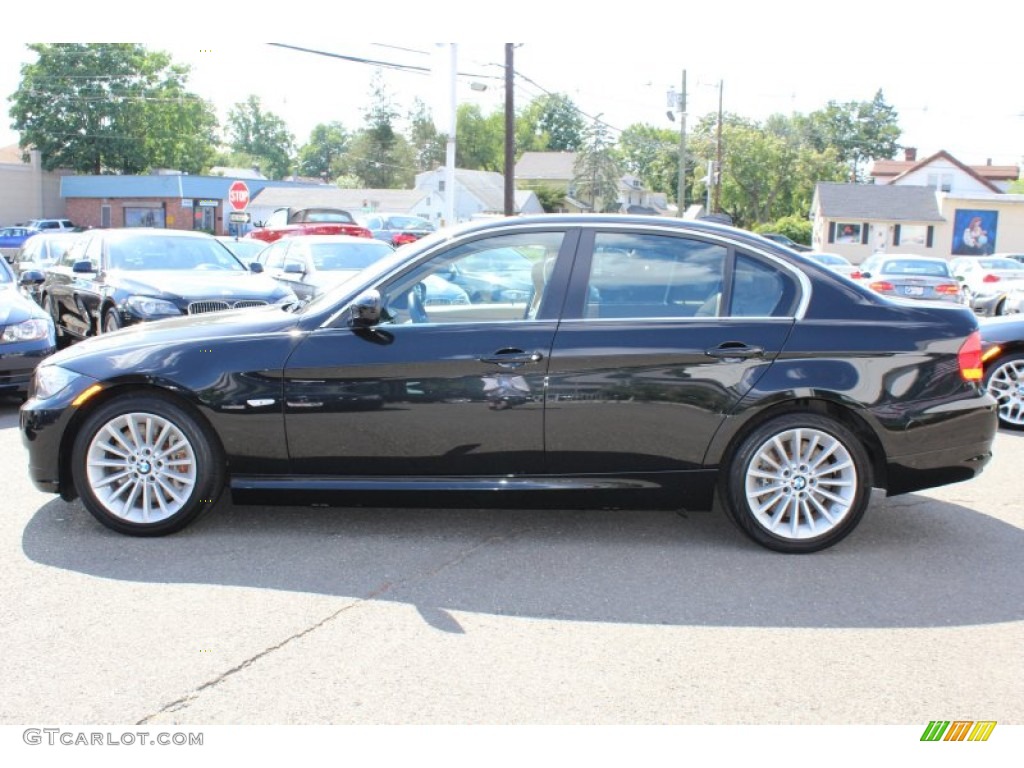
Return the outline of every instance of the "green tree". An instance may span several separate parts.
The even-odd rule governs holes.
[[[533,190],[545,212],[556,212],[564,210],[566,199],[564,191],[548,186],[539,186]]]
[[[824,109],[812,113],[801,121],[801,128],[808,143],[821,153],[830,148],[836,152],[840,161],[848,165],[850,181],[863,182],[867,180],[867,163],[873,159],[892,159],[898,151],[901,132],[898,123],[898,115],[893,107],[885,102],[883,92],[879,89],[871,101],[853,101],[842,104],[830,101]]]
[[[456,161],[457,167],[470,170],[502,172],[504,163],[504,128],[503,111],[496,110],[485,117],[477,105],[463,104],[457,108]]]
[[[639,178],[647,189],[655,192],[668,193],[674,198],[677,192],[678,183],[679,139],[677,132],[669,128],[658,128],[645,124],[634,124],[629,126],[620,134],[618,146],[624,169]]]
[[[408,140],[414,154],[416,170],[420,172],[432,170],[446,162],[446,137],[439,133],[433,121],[428,107],[421,99],[417,98],[408,117],[410,126]]]
[[[251,94],[245,102],[238,103],[229,111],[228,122],[229,144],[233,151],[246,154],[258,159],[261,170],[270,178],[277,179],[283,178],[291,173],[294,148],[294,137],[288,130],[283,119],[271,112],[264,112],[259,97]]]
[[[339,121],[315,126],[310,135],[309,141],[298,150],[298,167],[300,175],[332,180],[340,176],[343,156],[347,150],[350,138],[348,132]]]
[[[517,120],[517,145],[524,151],[577,151],[582,148],[588,136],[587,125],[580,111],[566,94],[546,94],[530,102]]]
[[[608,136],[607,126],[597,118],[593,123],[583,144],[578,151],[574,167],[574,184],[577,198],[589,201],[594,212],[613,212],[619,210],[619,185],[623,174],[613,145]]]
[[[370,93],[371,99],[370,105],[365,111],[364,126],[352,139],[343,172],[358,176],[367,188],[407,188],[411,186],[415,169],[413,153],[407,141],[396,130],[395,123],[399,113],[392,97],[388,91],[381,72],[377,70],[371,79]]]
[[[723,167],[718,172],[719,209],[729,214],[737,226],[750,227],[791,215],[807,217],[816,183],[841,179],[845,171],[834,150],[830,149],[820,152],[807,145],[791,119],[783,116],[772,116],[764,125],[732,114],[726,114],[723,119],[722,140]],[[710,117],[698,122],[693,141],[688,145],[696,168],[700,168],[717,155],[717,131],[714,118]],[[706,193],[706,185],[698,172],[693,189],[694,198],[702,198]]]
[[[186,88],[189,67],[174,64],[166,52],[151,52],[139,44],[85,43],[50,44],[36,43],[27,47],[38,56],[37,61],[22,66],[19,88],[10,98],[12,127],[20,133],[20,147],[39,149],[44,169],[67,168],[83,173],[139,173],[154,167],[172,167],[196,174],[207,167],[214,154],[217,120],[211,107]]]

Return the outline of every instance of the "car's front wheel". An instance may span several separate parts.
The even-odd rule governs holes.
[[[987,391],[997,401],[999,425],[1003,427],[1018,430],[1024,429],[1024,354],[1015,354],[996,360],[987,370],[984,377],[984,384]]]
[[[216,438],[204,424],[182,406],[163,396],[137,393],[114,398],[101,406],[88,417],[75,439],[72,454],[72,472],[76,489],[85,506],[103,525],[125,534],[140,536],[158,536],[178,531],[215,503],[224,485],[224,463],[222,451]]]
[[[108,308],[103,316],[102,327],[103,334],[112,333],[120,329],[122,325],[119,314],[115,308]]]
[[[846,537],[859,523],[870,501],[872,482],[871,466],[863,445],[851,431],[833,419],[815,414],[791,413],[773,419],[758,427],[739,444],[723,473],[720,490],[726,510],[744,533],[756,542],[770,549],[787,553],[807,553],[830,547]]]

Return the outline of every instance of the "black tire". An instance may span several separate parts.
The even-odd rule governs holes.
[[[76,436],[72,451],[72,474],[75,487],[86,509],[102,524],[121,533],[137,536],[160,536],[178,531],[215,504],[223,489],[225,476],[223,452],[217,439],[203,422],[169,398],[158,394],[135,393],[115,398],[97,408],[86,420]]]
[[[828,417],[807,413],[790,413],[775,418],[759,426],[740,443],[722,470],[719,492],[726,511],[742,531],[755,542],[773,550],[786,553],[808,553],[831,547],[850,534],[859,523],[870,501],[873,482],[871,466],[864,446],[848,428]]]
[[[111,307],[104,312],[101,324],[100,333],[103,334],[112,333],[123,327],[120,318],[120,316],[115,308]]]
[[[998,407],[997,415],[1000,427],[1015,430],[1024,430],[1024,354],[1018,353],[999,358],[989,363],[983,379],[984,388],[997,401]]]

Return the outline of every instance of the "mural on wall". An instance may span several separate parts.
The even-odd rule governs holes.
[[[998,212],[967,209],[957,209],[955,213],[953,238],[951,251],[953,255],[981,255],[992,254],[995,250],[998,220]]]

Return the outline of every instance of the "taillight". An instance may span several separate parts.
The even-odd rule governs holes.
[[[936,292],[942,295],[959,295],[960,289],[958,284],[942,284],[935,287]]]
[[[870,288],[878,292],[893,291],[894,287],[892,283],[887,281],[876,281],[869,284]]]
[[[1000,281],[1001,278],[997,275],[989,273],[985,276],[982,281],[984,283],[994,283]]]
[[[862,273],[858,270],[854,271],[850,274],[851,279],[858,280],[858,279],[862,279]]]
[[[982,362],[982,351],[980,331],[974,331],[967,338],[961,346],[958,352],[958,362],[960,374],[964,381],[973,382],[981,381],[983,375]]]

